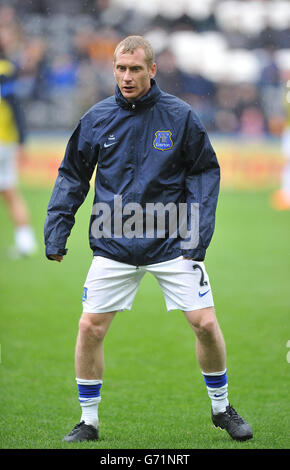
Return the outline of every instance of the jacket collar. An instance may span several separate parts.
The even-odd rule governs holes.
[[[148,92],[138,100],[133,102],[129,102],[124,98],[117,84],[115,90],[115,95],[116,101],[118,105],[126,109],[131,109],[136,110],[141,109],[152,106],[157,102],[160,96],[161,91],[154,79],[151,79],[151,86]]]

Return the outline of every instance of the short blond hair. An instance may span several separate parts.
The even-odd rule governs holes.
[[[154,51],[149,41],[141,36],[133,35],[127,37],[117,44],[113,58],[115,64],[116,60],[116,56],[119,51],[123,54],[128,53],[133,53],[136,49],[141,48],[145,51],[145,60],[147,64],[148,68],[150,68],[153,66],[155,59]]]

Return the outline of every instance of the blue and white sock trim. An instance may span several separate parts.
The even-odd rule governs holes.
[[[208,373],[202,372],[207,387],[214,388],[219,388],[225,386],[227,383],[227,369],[224,370],[224,371]]]
[[[88,405],[94,403],[101,401],[101,394],[102,380],[92,380],[82,379],[76,378],[78,389],[79,398],[80,404],[84,404],[87,403]]]
[[[227,372],[226,368],[224,371],[209,373],[202,372],[206,386],[207,386],[208,395],[211,400],[212,408],[213,413],[216,414],[225,411],[228,404],[228,395]]]

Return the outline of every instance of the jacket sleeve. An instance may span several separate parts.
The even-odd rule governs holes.
[[[67,254],[66,243],[75,222],[75,215],[78,209],[85,199],[90,187],[90,182],[97,160],[96,152],[93,146],[89,143],[85,137],[91,133],[84,129],[85,126],[80,121],[68,142],[66,149],[64,158],[58,170],[58,174],[48,206],[44,229],[44,235],[46,250],[46,255],[49,260],[51,255],[56,254],[63,255]]]
[[[193,213],[192,208],[194,207],[196,211],[196,217],[192,219],[188,222],[190,231],[195,230],[198,235],[191,238],[196,239],[195,246],[182,250],[183,255],[198,261],[203,261],[214,231],[215,223],[215,216],[220,184],[220,169],[217,158],[205,129],[194,112],[191,110],[186,129],[184,150],[185,168],[185,187],[188,212]],[[196,224],[192,227],[193,219]]]

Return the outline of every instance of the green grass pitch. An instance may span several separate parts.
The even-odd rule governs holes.
[[[12,240],[12,227],[2,204],[0,208],[1,315],[0,324],[1,362],[0,367],[1,406],[0,449],[53,449],[68,448],[129,449],[289,449],[289,382],[290,364],[287,360],[289,332],[290,238],[290,212],[274,212],[269,205],[269,191],[245,192],[222,191],[219,200],[215,233],[207,254],[206,263],[214,294],[217,313],[226,341],[230,402],[253,427],[254,439],[243,443],[233,442],[226,433],[214,428],[210,418],[210,403],[195,355],[195,338],[180,311],[166,312],[161,289],[150,274],[143,279],[132,310],[119,313],[112,324],[105,341],[106,368],[99,411],[100,425],[100,438],[99,442],[68,445],[60,440],[79,420],[80,416],[73,361],[76,333],[81,310],[82,286],[91,261],[91,254],[88,244],[88,222],[92,200],[92,191],[77,214],[76,223],[68,243],[69,253],[62,264],[45,260],[43,244],[43,226],[50,190],[23,186],[23,190],[30,206],[40,245],[39,253],[31,259],[9,260],[5,253]]]

